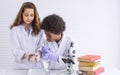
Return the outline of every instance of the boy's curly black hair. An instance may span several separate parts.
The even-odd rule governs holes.
[[[47,31],[55,34],[59,34],[63,33],[66,28],[65,25],[65,23],[61,17],[55,14],[51,14],[53,15],[49,15],[43,19],[42,23],[42,27],[41,28]]]

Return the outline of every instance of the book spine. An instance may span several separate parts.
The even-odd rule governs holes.
[[[86,71],[94,71],[100,67],[100,64],[96,65],[92,67],[88,67],[84,66],[84,67],[79,66],[79,70]]]
[[[79,62],[79,66],[80,66],[83,67],[81,66],[91,67],[95,66],[101,63],[99,62],[101,61],[96,61],[94,62]]]

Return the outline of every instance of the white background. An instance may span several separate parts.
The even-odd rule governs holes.
[[[13,22],[17,14],[19,9],[24,1],[33,1],[36,6],[39,12],[39,14],[41,18],[41,20],[46,16],[54,13],[60,15],[65,20],[67,29],[66,28],[66,33],[74,40],[75,46],[76,52],[77,50],[76,58],[79,56],[87,54],[94,54],[101,55],[101,62],[104,67],[113,67],[120,68],[120,58],[119,60],[120,54],[120,0],[10,0],[12,1],[6,0],[0,0],[0,68],[10,68],[12,64],[13,60],[12,52],[10,48],[10,31],[9,27]]]

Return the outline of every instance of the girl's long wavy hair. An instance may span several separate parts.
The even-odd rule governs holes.
[[[24,2],[21,7],[14,22],[13,23],[10,27],[11,30],[14,26],[18,26],[21,25],[24,21],[23,20],[23,16],[22,18],[23,13],[27,7],[28,8],[34,9],[34,15],[35,13],[34,18],[34,19],[32,23],[31,23],[33,31],[32,30],[32,34],[37,35],[41,29],[41,24],[39,15],[35,5],[31,2]]]

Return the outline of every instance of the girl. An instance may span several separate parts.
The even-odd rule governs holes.
[[[17,69],[21,69],[38,68],[43,68],[43,64],[40,59],[41,55],[40,50],[39,52],[40,48],[40,41],[42,37],[41,36],[43,35],[43,31],[42,33],[40,26],[41,28],[41,25],[39,15],[37,10],[35,6],[32,2],[24,2],[21,7],[14,22],[11,26],[10,28],[11,30],[11,39],[13,54],[15,58],[14,68]]]

